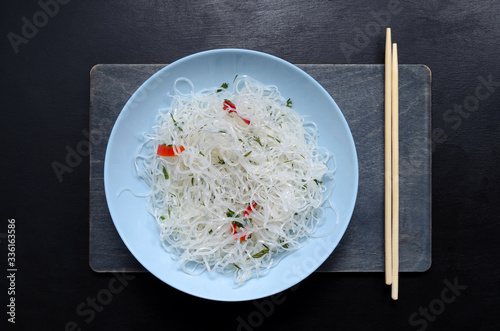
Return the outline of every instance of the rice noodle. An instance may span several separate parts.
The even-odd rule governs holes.
[[[151,186],[147,201],[148,211],[156,218],[162,243],[188,274],[199,274],[207,270],[234,274],[235,284],[240,284],[252,277],[262,275],[287,254],[302,247],[315,232],[325,214],[324,209],[332,207],[327,189],[321,180],[334,179],[326,164],[330,156],[326,148],[319,148],[317,143],[318,133],[315,123],[307,122],[292,109],[276,87],[266,86],[247,76],[238,76],[230,88],[210,88],[195,93],[193,84],[186,78],[176,79],[171,107],[159,110],[153,134],[146,135],[147,141],[135,157],[137,173]],[[186,149],[176,157],[160,157],[156,153],[159,144],[182,146]],[[229,99],[236,107],[237,112],[228,113],[223,107],[224,99]],[[190,85],[191,92],[181,92],[179,84]],[[245,211],[250,206],[249,215],[245,216]],[[236,234],[233,224],[238,224]],[[245,123],[243,119],[249,120],[250,124]]]

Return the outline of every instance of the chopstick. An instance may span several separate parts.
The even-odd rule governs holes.
[[[399,97],[398,84],[399,86],[397,44],[392,42],[391,29],[387,27],[386,34],[385,65],[385,132],[384,136],[385,142],[385,154],[384,158],[385,168],[385,217],[384,221],[385,225],[385,281],[387,285],[391,285],[391,296],[393,300],[398,300],[399,278],[399,121],[398,117],[399,109]]]
[[[399,276],[399,118],[399,93],[398,88],[399,84],[398,65],[398,59],[397,44],[394,42],[392,49],[392,75],[391,79],[392,87],[391,91],[392,121],[392,282],[391,295],[393,300],[398,300]]]
[[[387,27],[386,34],[385,65],[385,150],[385,232],[385,281],[387,285],[392,285],[392,200],[392,129],[391,125],[392,109],[391,105],[392,75],[392,52],[391,29]]]

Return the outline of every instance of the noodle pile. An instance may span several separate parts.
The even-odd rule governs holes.
[[[139,174],[151,187],[147,202],[148,210],[156,219],[164,248],[177,260],[185,272],[196,275],[208,270],[234,274],[235,283],[240,284],[252,277],[261,275],[277,264],[282,257],[304,245],[317,229],[329,203],[329,195],[322,181],[333,177],[326,164],[329,158],[328,150],[317,145],[318,132],[315,123],[307,122],[292,109],[290,99],[286,100],[274,86],[266,86],[247,76],[237,76],[231,88],[217,87],[194,93],[194,85],[185,78],[176,79],[170,108],[159,110],[153,134],[147,135],[148,140],[136,157],[136,167]],[[170,157],[157,156],[157,147],[162,144],[172,145],[178,155]],[[184,94],[179,89],[181,84],[190,86],[192,92]],[[236,107],[227,110],[227,101]]]

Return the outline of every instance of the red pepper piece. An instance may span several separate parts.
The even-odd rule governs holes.
[[[258,203],[254,202],[251,204],[253,205],[248,207],[247,208],[244,212],[244,217],[248,216],[252,211],[252,207],[253,207],[254,210],[257,205],[257,204]]]
[[[237,113],[236,108],[236,107],[232,102],[228,100],[224,100],[223,105],[223,110],[229,111],[228,112],[228,114],[235,113]],[[247,125],[250,125],[250,120],[245,119],[238,115]]]
[[[182,146],[177,146],[179,147],[172,146],[158,145],[157,153],[158,154],[156,155],[169,157],[176,156],[184,151],[186,149]],[[176,153],[177,151],[177,155]]]
[[[253,202],[250,207],[249,205],[246,210],[244,212],[244,217],[248,216],[252,211],[252,206],[255,210],[256,205],[257,207],[257,202]],[[237,226],[236,222],[232,222],[231,227],[231,233],[234,237],[235,234],[237,234],[237,230],[238,226]],[[240,241],[245,241],[249,236],[250,238],[251,233],[244,236],[240,237]],[[233,238],[236,240],[239,239],[237,238]]]
[[[232,102],[228,100],[224,100],[223,105],[223,110],[228,110],[228,113],[236,112],[236,107]]]
[[[237,233],[237,226],[235,222],[233,222],[231,226],[231,234],[234,235]],[[240,237],[239,240],[241,241],[245,241],[249,235],[247,235]],[[236,241],[239,238],[235,238]]]

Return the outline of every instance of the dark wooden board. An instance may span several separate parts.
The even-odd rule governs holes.
[[[342,111],[351,129],[357,149],[359,165],[359,186],[356,206],[348,228],[339,245],[318,271],[379,272],[384,270],[384,101],[384,70],[382,65],[356,65],[303,64],[297,65],[317,80],[332,96]],[[431,74],[425,65],[399,65],[400,81],[400,272],[421,272],[427,270],[431,264]],[[99,272],[126,271],[130,272],[145,271],[128,250],[117,233],[108,210],[104,192],[103,173],[106,142],[116,118],[133,92],[146,80],[165,65],[145,65],[141,64],[127,65],[106,64],[94,66],[90,76],[90,127],[95,139],[102,139],[101,143],[91,144],[90,167],[90,230],[89,261],[92,269]]]

